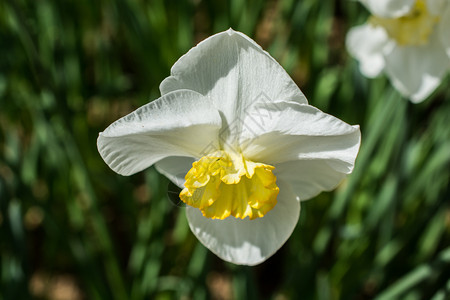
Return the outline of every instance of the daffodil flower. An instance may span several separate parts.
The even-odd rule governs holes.
[[[446,0],[360,0],[369,10],[373,14],[365,24],[354,27],[348,33],[346,42],[349,53],[358,60],[361,73],[367,77],[372,78],[377,76],[384,71],[393,85],[401,94],[415,103],[425,100],[440,84],[443,78],[450,69],[450,1]]]
[[[161,97],[111,124],[98,138],[98,149],[105,162],[116,172],[123,175],[130,175],[155,165],[156,169],[181,188],[180,199],[186,203],[186,214],[192,232],[204,245],[222,259],[237,264],[254,265],[262,262],[275,253],[286,241],[297,224],[300,211],[300,201],[315,197],[319,192],[333,190],[347,174],[351,173],[360,143],[359,126],[351,126],[309,105],[303,94],[286,72],[270,55],[246,35],[231,29],[212,36],[197,45],[175,63],[169,76],[160,85]]]

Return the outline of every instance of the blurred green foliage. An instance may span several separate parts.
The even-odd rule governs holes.
[[[348,57],[343,44],[348,27],[362,23],[368,14],[360,4],[350,1],[277,0],[225,1],[99,0],[41,0],[37,1],[7,0],[0,3],[0,299],[339,299],[449,299],[450,288],[450,94],[448,77],[431,99],[415,106],[399,96],[384,78],[368,80],[361,76],[354,61]],[[333,193],[324,193],[303,205],[300,221],[292,236],[278,253],[258,267],[241,267],[222,262],[202,246],[189,231],[183,208],[168,199],[167,193],[169,182],[152,168],[131,177],[123,177],[112,172],[101,159],[96,148],[96,135],[112,122],[158,96],[158,84],[167,76],[173,63],[200,40],[230,27],[251,36],[285,67],[313,105],[349,123],[362,125],[362,145],[354,173]]]

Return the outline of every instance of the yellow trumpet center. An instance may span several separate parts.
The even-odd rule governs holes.
[[[416,46],[420,45],[424,45],[428,43],[430,34],[433,32],[434,25],[439,22],[439,16],[431,15],[428,10],[426,2],[423,0],[418,0],[409,14],[398,18],[384,18],[375,16],[371,16],[369,21],[372,25],[383,27],[391,38],[395,40],[398,44],[403,46],[410,45]]]
[[[201,159],[195,162],[185,177],[186,180],[185,187],[180,194],[180,199],[187,204],[200,209],[204,216],[213,219],[224,219],[230,216],[243,219],[247,217],[251,219],[262,217],[275,206],[279,189],[276,183],[276,177],[271,171],[275,168],[269,165],[253,162],[244,158],[242,154],[236,155],[231,155],[224,151],[218,151],[201,158]]]

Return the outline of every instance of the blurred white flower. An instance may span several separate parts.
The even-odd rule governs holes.
[[[369,10],[373,14],[365,24],[352,28],[348,33],[346,42],[349,53],[359,61],[361,72],[367,77],[372,78],[377,76],[382,72],[386,73],[394,87],[403,95],[415,103],[425,100],[439,85],[450,68],[450,0],[360,0]]]
[[[197,45],[175,63],[169,76],[160,85],[161,97],[113,123],[99,135],[97,143],[99,152],[107,164],[120,175],[131,175],[152,165],[183,189],[179,196],[187,205],[186,212],[190,227],[195,236],[209,249],[224,260],[238,264],[254,265],[262,262],[275,253],[286,241],[295,227],[300,214],[300,200],[306,200],[321,192],[335,188],[344,177],[352,171],[360,143],[359,126],[351,126],[309,105],[304,95],[280,65],[266,52],[246,35],[231,29],[210,37]]]

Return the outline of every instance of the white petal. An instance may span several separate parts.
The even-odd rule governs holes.
[[[444,76],[450,67],[450,60],[442,46],[440,38],[436,32],[431,36],[429,45],[423,46],[414,46],[396,47],[391,53],[386,56],[386,72],[394,87],[404,96],[409,98],[412,102],[416,103],[421,102],[427,98],[440,84]]]
[[[237,264],[248,265],[255,265],[263,262],[271,256],[285,243],[292,233],[297,223],[300,212],[300,204],[298,200],[292,192],[289,185],[277,182],[280,192],[277,198],[278,202],[272,210],[267,213],[264,217],[253,220],[244,219],[244,220],[229,217],[224,220],[214,220],[203,217],[199,209],[187,206],[187,216],[191,230],[200,241],[204,245],[223,260]]]
[[[274,103],[270,106],[256,106],[253,113],[249,114],[244,122],[246,130],[242,134],[242,139],[241,143],[244,156],[251,160],[276,165],[287,161],[323,159],[329,160],[335,169],[341,172],[348,173],[352,171],[355,159],[359,149],[360,141],[360,133],[359,126],[352,126],[309,105],[293,103]]]
[[[389,42],[388,36],[385,30],[381,27],[375,27],[369,24],[365,24],[351,28],[348,33],[346,39],[346,47],[350,54],[358,60],[361,73],[367,77],[372,78],[378,76],[383,70],[385,66],[385,62],[383,54]]]
[[[339,184],[346,176],[346,174],[337,170],[333,165],[333,161],[327,160],[299,160],[297,161],[290,161],[279,164],[275,168],[274,173],[277,177],[277,180],[282,180],[290,183],[295,194],[299,197],[301,201],[311,199],[323,191],[330,191],[336,188]]]
[[[170,180],[176,185],[181,188],[184,188],[185,176],[192,167],[192,163],[196,160],[191,157],[176,157],[172,156],[163,159],[159,161],[155,164],[156,169]]]
[[[402,16],[408,13],[412,8],[416,0],[360,0],[371,12],[372,14],[383,17],[389,18],[393,18]]]
[[[211,143],[217,143],[217,138],[221,123],[221,119],[219,113],[212,105],[210,100],[196,92],[185,90],[181,90],[167,94],[156,100],[142,107],[113,123],[98,136],[97,145],[100,154],[107,164],[116,172],[123,175],[130,175],[145,169],[161,159],[171,156],[185,156],[200,157],[203,150],[209,147]]]
[[[450,7],[450,2],[441,17],[441,21],[439,27],[439,33],[441,42],[449,58],[450,58]]]
[[[431,14],[437,15],[441,15],[445,8],[448,4],[448,0],[427,0],[427,8]]]
[[[233,129],[235,124],[238,124],[247,106],[263,95],[270,99],[281,101],[292,101],[302,103],[308,102],[298,87],[284,70],[271,56],[252,40],[243,34],[229,29],[228,31],[219,33],[208,38],[200,43],[177,61],[172,68],[171,75],[161,83],[160,88],[162,94],[184,88],[194,90],[213,99],[216,107],[220,110],[226,124],[223,128]]]

